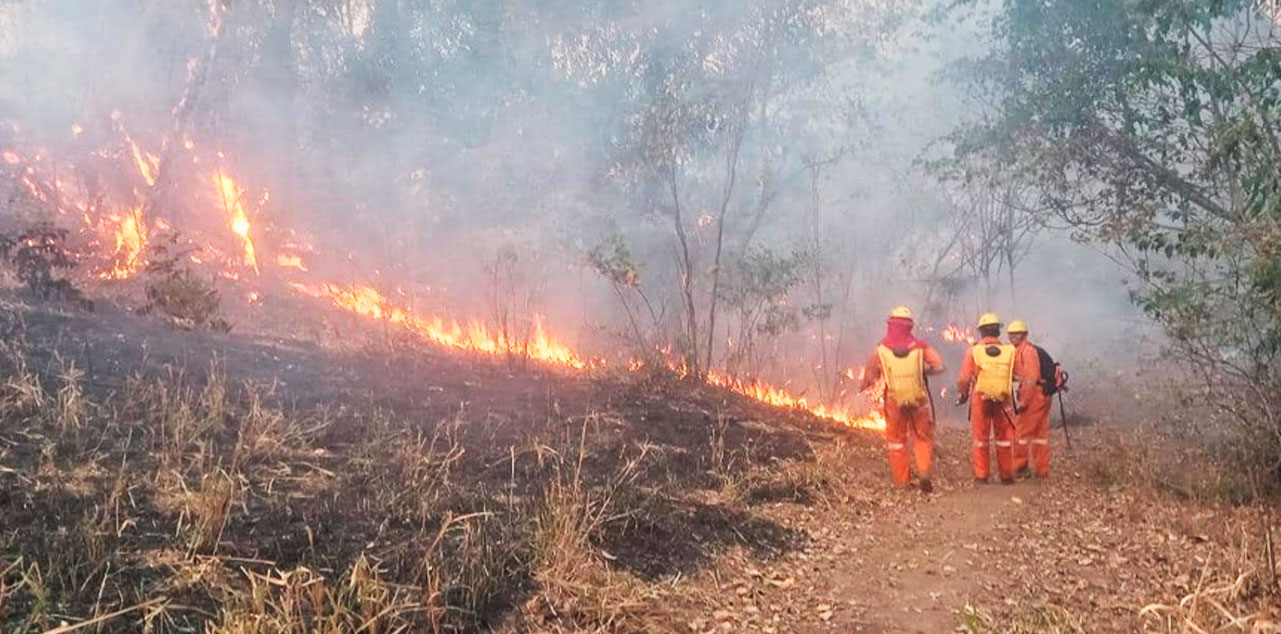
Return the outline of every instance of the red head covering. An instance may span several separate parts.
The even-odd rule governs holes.
[[[908,350],[927,347],[925,343],[913,336],[912,331],[914,325],[912,319],[892,317],[887,320],[887,333],[880,343],[893,350]]]

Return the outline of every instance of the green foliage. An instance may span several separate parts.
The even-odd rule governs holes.
[[[184,249],[179,246],[177,234],[170,233],[166,239],[153,241],[149,247],[148,264],[145,272],[147,279],[145,288],[146,302],[139,312],[147,315],[157,310],[185,328],[209,328],[222,332],[230,332],[230,325],[224,320],[216,316],[220,305],[220,295],[210,282],[192,272],[186,264],[192,249]]]
[[[795,251],[782,255],[765,248],[757,248],[728,263],[720,292],[721,298],[728,306],[738,310],[755,333],[777,335],[796,328],[804,318],[819,317],[831,307],[794,307],[789,300],[789,292],[801,283],[806,270],[812,263],[812,255],[804,251]]]
[[[757,248],[731,260],[727,263],[719,293],[720,299],[737,314],[737,331],[733,338],[737,343],[728,360],[731,367],[756,361],[753,357],[764,341],[797,329],[809,321],[825,319],[830,316],[831,304],[798,304],[791,295],[804,280],[804,276],[815,264],[813,253],[796,250],[783,254],[764,248]]]
[[[640,277],[632,254],[620,237],[612,235],[608,240],[592,249],[588,256],[588,262],[597,273],[608,279],[614,284],[626,287],[635,287],[639,285]]]
[[[14,236],[0,235],[0,257],[14,267],[18,277],[32,294],[42,299],[70,302],[88,310],[93,310],[93,304],[64,275],[79,265],[76,255],[67,245],[68,231],[43,223],[31,227]]]
[[[963,75],[993,97],[994,115],[955,133],[956,168],[972,177],[976,164],[1014,165],[1025,182],[1036,183],[1045,212],[1073,227],[1079,237],[1112,245],[1131,266],[1139,283],[1132,291],[1135,301],[1170,333],[1173,353],[1201,372],[1222,415],[1237,430],[1239,455],[1281,485],[1281,419],[1272,414],[1281,402],[1281,216],[1281,47],[1272,10],[1247,0],[1130,0],[1089,4],[1072,0],[1006,0],[992,28],[1002,45],[989,57],[970,61]]]

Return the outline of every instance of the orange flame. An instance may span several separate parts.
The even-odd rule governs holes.
[[[748,383],[717,372],[708,372],[706,379],[709,384],[726,389],[764,403],[780,407],[805,411],[817,417],[829,420],[851,428],[881,430],[885,428],[884,416],[878,411],[858,415],[843,407],[830,407],[822,405],[812,405],[804,398],[793,395],[782,389],[757,381]]]
[[[126,141],[129,143],[134,160],[140,174],[149,186],[155,186],[157,179],[157,175],[159,167],[159,158],[152,154],[143,151],[130,137],[126,137]]]
[[[210,36],[216,37],[222,29],[222,17],[218,0],[209,0],[208,4],[210,11],[210,21],[207,27]]]
[[[142,255],[148,239],[147,232],[142,216],[142,210],[139,206],[130,213],[119,219],[119,226],[114,235],[116,248],[112,270],[104,272],[98,277],[105,279],[124,280],[134,275],[143,263]]]
[[[277,256],[276,261],[277,265],[286,268],[291,268],[306,272],[308,269],[304,264],[301,257],[296,255],[281,254]]]
[[[427,340],[444,346],[493,356],[515,354],[553,365],[582,370],[603,365],[603,361],[587,361],[548,334],[541,318],[535,318],[533,332],[528,342],[517,341],[502,333],[495,332],[478,320],[473,320],[465,327],[454,321],[447,321],[440,317],[422,317],[392,304],[378,291],[365,285],[343,288],[332,284],[308,285],[293,282],[292,287],[299,292],[314,297],[327,299],[339,307],[365,317],[384,320],[402,326]],[[810,404],[807,400],[759,381],[748,383],[718,372],[710,372],[706,378],[708,384],[726,389],[769,405],[805,411],[815,416],[852,428],[877,430],[884,429],[885,420],[879,411],[858,415],[845,408]],[[633,361],[628,368],[633,371],[640,369],[644,364]]]
[[[977,338],[968,330],[955,325],[949,325],[942,333],[942,337],[946,342],[953,343],[960,343],[973,344],[977,342]]]
[[[234,180],[220,170],[214,174],[214,183],[221,195],[224,208],[228,216],[231,230],[242,241],[244,248],[244,263],[255,271],[259,271],[254,244],[250,235],[251,224],[240,198],[240,188]]]
[[[400,325],[429,341],[447,347],[494,356],[503,355],[518,355],[549,364],[578,369],[585,369],[595,364],[581,358],[567,346],[559,342],[547,333],[541,318],[535,317],[531,337],[526,341],[518,340],[505,333],[495,332],[480,320],[472,320],[465,326],[455,321],[436,316],[426,317],[419,316],[408,310],[394,305],[374,288],[356,285],[347,290],[331,283],[312,286],[296,283],[291,287],[300,292],[315,297],[328,299],[337,306],[368,318],[381,319]]]

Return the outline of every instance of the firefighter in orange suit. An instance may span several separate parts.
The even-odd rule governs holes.
[[[1037,347],[1028,340],[1028,327],[1023,321],[1015,320],[1010,323],[1007,329],[1009,342],[1016,347],[1016,373],[1020,378],[1018,393],[1019,414],[1016,421],[1016,443],[1014,449],[1014,464],[1016,473],[1023,473],[1029,468],[1029,453],[1032,467],[1037,476],[1048,477],[1050,467],[1050,419],[1053,400],[1044,390],[1043,380],[1054,380],[1053,377],[1042,377],[1040,357]]]
[[[1013,484],[1015,474],[1013,449],[1015,438],[1015,418],[1018,414],[1015,404],[1013,382],[1021,376],[1015,364],[1016,347],[1000,340],[1001,324],[999,317],[993,313],[985,313],[978,320],[978,328],[981,340],[965,355],[957,386],[961,404],[968,401],[973,444],[972,453],[973,474],[977,482],[986,483],[990,475],[991,442],[994,437],[999,477],[1003,484]]]
[[[913,451],[922,492],[932,493],[931,473],[933,461],[934,417],[927,376],[944,372],[943,359],[936,350],[912,335],[913,321],[911,311],[906,307],[900,306],[893,309],[887,323],[887,333],[865,364],[861,389],[865,391],[884,378],[885,397],[886,438],[892,477],[897,484],[905,486],[910,482],[911,473],[907,442],[910,435],[913,440]]]

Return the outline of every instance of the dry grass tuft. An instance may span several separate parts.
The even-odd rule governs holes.
[[[967,603],[959,612],[959,631],[969,634],[1085,634],[1086,630],[1071,613],[1062,607],[1050,605],[1040,605],[1024,608],[1011,623],[1002,623],[985,610]]]
[[[817,503],[829,508],[850,500],[850,472],[847,466],[848,456],[843,447],[836,445],[812,447],[811,455],[806,459],[794,459],[779,461],[764,467],[757,467],[746,473],[732,489],[733,501],[745,503],[774,502],[790,502],[802,504]]]
[[[51,416],[53,425],[64,436],[70,435],[81,429],[86,422],[88,405],[84,395],[82,384],[84,373],[76,367],[75,362],[66,362],[59,377],[59,388],[55,396],[53,406],[47,410]]]
[[[240,482],[234,477],[222,469],[202,476],[199,487],[194,490],[185,490],[183,513],[178,522],[178,533],[186,535],[186,541],[192,553],[211,554],[215,552],[227,526],[240,489]]]
[[[6,344],[0,344],[0,361],[5,373],[5,379],[0,385],[0,414],[11,420],[20,420],[33,416],[45,405],[47,397],[37,374],[28,368],[25,355],[20,347]]]
[[[1203,573],[1195,588],[1176,602],[1149,604],[1139,611],[1146,632],[1182,633],[1193,632],[1200,634],[1220,632],[1241,632],[1251,634],[1281,634],[1281,621],[1276,606],[1277,590],[1272,579],[1262,570],[1244,558],[1233,566],[1240,571],[1234,578],[1210,579],[1210,567],[1203,568]]]
[[[449,505],[451,498],[458,494],[453,485],[453,474],[465,453],[457,436],[462,420],[456,419],[440,423],[428,434],[418,429],[395,428],[385,413],[376,413],[368,424],[364,438],[349,461],[351,468],[347,474],[352,486],[358,486],[370,492],[370,507],[397,519],[426,529]]]
[[[210,394],[219,395],[223,388],[206,386],[199,394],[187,386],[184,372],[174,372],[171,376],[156,380],[131,379],[126,384],[123,407],[120,415],[145,423],[147,427],[143,431],[150,453],[157,458],[161,469],[205,471],[203,460],[191,461],[192,456],[207,458],[213,451],[216,433],[220,431],[223,424],[222,411],[210,411],[201,396]],[[216,374],[210,382],[221,381]],[[221,408],[220,401],[213,404]]]
[[[206,630],[209,634],[346,634],[356,632],[415,632],[412,615],[419,610],[407,592],[383,581],[379,569],[361,556],[336,584],[310,568],[300,567],[290,571],[244,572],[248,585],[248,590],[233,594],[224,604],[214,623],[209,624]]]
[[[476,512],[457,516],[447,515],[423,555],[417,580],[422,588],[422,608],[432,632],[452,630],[466,624],[474,625],[511,589],[519,564],[511,545],[517,538],[510,534],[510,518],[487,512]]]
[[[233,464],[239,466],[251,460],[275,457],[288,451],[304,447],[309,439],[325,427],[327,423],[323,421],[308,427],[298,417],[288,416],[280,410],[267,405],[263,393],[246,384],[245,389],[246,411],[237,417],[239,424],[238,434],[232,460]]]
[[[539,457],[550,465],[553,473],[534,510],[530,562],[537,593],[525,606],[527,615],[539,622],[555,622],[592,631],[613,631],[623,627],[625,620],[636,615],[656,598],[659,588],[645,586],[629,574],[613,570],[608,564],[609,554],[594,546],[606,525],[627,518],[628,511],[621,509],[619,502],[628,496],[647,454],[645,450],[628,460],[602,486],[592,487],[584,482],[583,463],[586,458],[586,440],[589,421],[584,421],[576,448],[568,452],[558,452],[546,447],[540,447]]]

